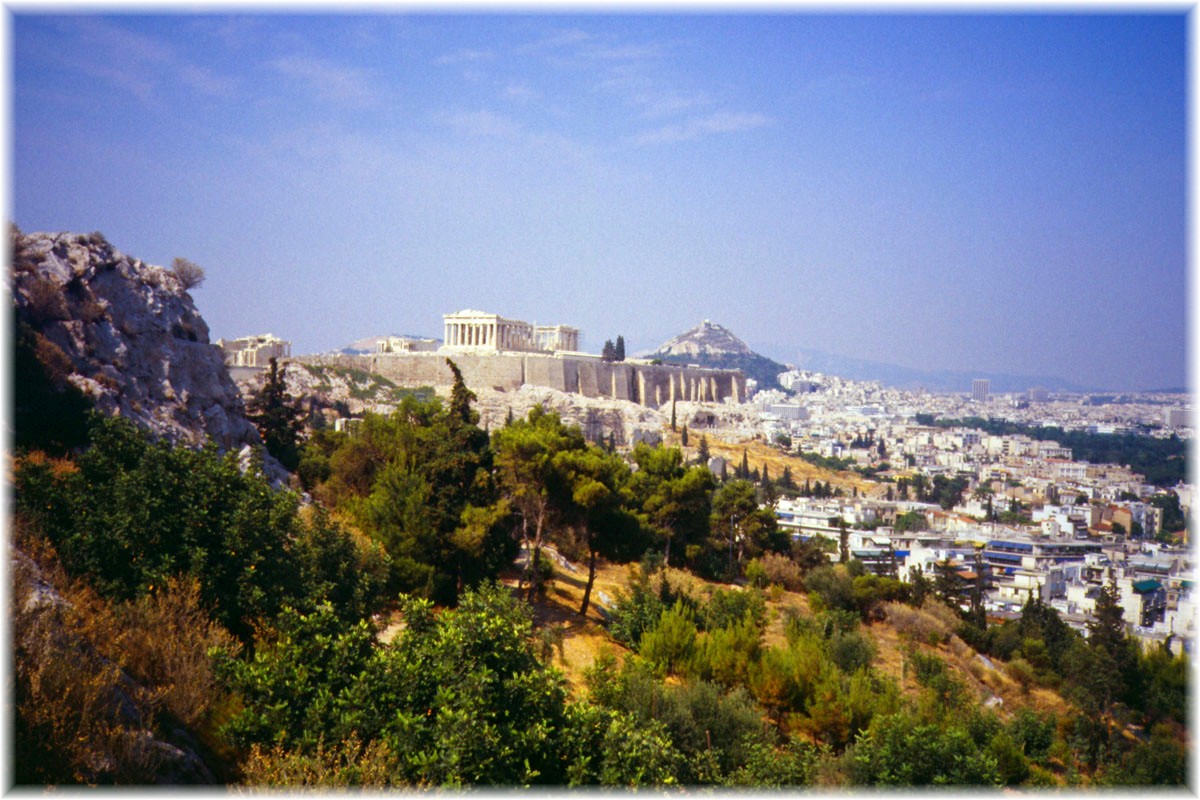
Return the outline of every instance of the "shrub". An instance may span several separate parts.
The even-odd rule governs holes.
[[[53,386],[63,386],[74,370],[73,362],[67,354],[56,344],[42,334],[35,332],[33,336],[34,348],[34,356],[42,366],[46,377]]]
[[[749,617],[754,626],[761,629],[765,623],[766,611],[765,601],[760,591],[753,589],[727,589],[717,588],[713,592],[709,600],[700,610],[700,620],[704,630],[716,630],[734,625]]]
[[[771,584],[778,585],[789,591],[802,591],[804,587],[804,577],[800,566],[793,560],[787,556],[771,552],[767,552],[760,559],[767,581]]]
[[[269,749],[254,745],[242,766],[242,780],[246,785],[264,787],[388,787],[396,785],[397,758],[385,742],[377,740],[364,744],[353,733],[348,739],[327,746],[322,740],[312,753],[289,750],[278,744]]]
[[[871,642],[858,632],[838,632],[827,641],[827,648],[831,659],[844,673],[852,673],[862,668],[869,666],[875,656],[875,649]]]
[[[213,672],[209,652],[214,648],[237,649],[237,644],[230,634],[212,620],[200,602],[200,583],[194,578],[173,578],[153,593],[118,607],[116,616],[117,628],[105,637],[114,656],[128,673],[140,682],[155,687],[165,708],[177,719],[189,726],[199,723],[220,694],[218,682]]]
[[[35,322],[40,323],[67,319],[69,314],[62,288],[51,278],[39,275],[35,275],[27,284],[26,292],[27,306]]]
[[[207,276],[203,268],[186,258],[176,257],[172,263],[171,272],[184,291],[188,291],[201,285]]]
[[[888,602],[882,607],[886,618],[899,634],[914,641],[935,644],[947,637],[954,629],[933,613],[924,607],[919,609],[897,602]]]
[[[810,596],[814,594],[820,598],[823,608],[852,610],[856,609],[853,588],[854,578],[844,564],[819,566],[808,572],[805,579],[805,587]]]
[[[214,780],[203,761],[188,764],[180,775],[181,764],[154,737],[177,740],[180,724],[191,727],[220,694],[211,678],[206,647],[228,642],[229,636],[196,614],[194,587],[166,586],[161,597],[134,605],[111,607],[83,583],[70,581],[63,572],[49,543],[27,533],[23,524],[17,526],[18,551],[27,555],[14,559],[11,619],[15,686],[16,779],[18,783],[91,783],[145,784],[157,782],[165,766],[177,781]],[[60,594],[48,600],[47,585]]]
[[[673,745],[663,725],[656,720],[639,721],[622,714],[614,718],[603,739],[603,765],[599,777],[601,785],[612,786],[670,785],[677,783],[676,774],[683,760]]]
[[[751,586],[758,589],[765,588],[768,583],[766,572],[760,559],[756,558],[750,561],[745,568],[744,575]]]
[[[978,748],[966,731],[959,727],[920,723],[908,714],[897,714],[875,718],[867,732],[856,741],[849,759],[852,776],[856,783],[867,785],[910,786],[949,785],[998,785],[1001,779],[994,756]]]

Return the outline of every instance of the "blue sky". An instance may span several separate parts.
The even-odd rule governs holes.
[[[477,308],[540,323],[576,324],[591,352],[621,333],[632,351],[650,349],[706,318],[722,323],[762,353],[790,362],[801,347],[920,368],[1052,375],[1113,390],[1185,385],[1187,328],[1186,17],[1179,13],[877,13],[851,16],[786,8],[760,13],[473,13],[248,14],[12,13],[12,218],[22,230],[102,231],[122,251],[159,265],[183,255],[206,267],[207,282],[192,293],[215,338],[271,332],[294,341],[294,352],[316,352],[383,332],[441,336],[443,312]]]

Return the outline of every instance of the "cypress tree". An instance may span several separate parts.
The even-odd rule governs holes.
[[[615,361],[619,362],[623,362],[626,357],[625,343],[623,335],[618,335],[614,349],[614,353]]]
[[[298,404],[287,395],[284,374],[280,370],[276,359],[271,357],[267,378],[262,388],[249,404],[251,413],[247,415],[258,429],[268,452],[290,471],[294,471],[299,463],[298,437],[302,426],[302,412]]]
[[[681,435],[681,443],[682,447],[687,447],[689,437],[687,424],[685,423],[682,428]]]
[[[749,468],[747,451],[744,448],[742,463],[739,472],[734,476],[744,480],[750,478],[750,468]]]
[[[707,441],[705,435],[702,434],[698,444],[697,458],[702,465],[706,465],[711,457]]]

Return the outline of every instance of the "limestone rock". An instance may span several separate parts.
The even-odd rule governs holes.
[[[13,260],[10,280],[17,321],[27,323],[59,351],[66,379],[86,393],[101,412],[127,417],[157,437],[194,447],[211,438],[222,451],[260,443],[257,431],[246,418],[242,399],[226,368],[221,351],[209,341],[209,330],[186,289],[170,271],[122,254],[99,234],[19,233],[13,236]]]

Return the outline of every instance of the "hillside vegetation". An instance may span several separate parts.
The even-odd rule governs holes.
[[[676,446],[598,444],[541,404],[489,430],[481,428],[474,397],[458,375],[446,399],[407,391],[387,414],[366,414],[352,432],[303,427],[306,412],[287,394],[284,373],[273,366],[249,404],[261,448],[239,452],[243,439],[199,446],[172,433],[187,417],[187,398],[171,400],[169,418],[142,404],[132,422],[103,396],[78,391],[81,364],[42,332],[47,322],[76,334],[57,298],[69,266],[56,255],[29,285],[54,315],[19,317],[17,436],[5,466],[12,486],[11,592],[14,777],[17,785],[218,785],[299,787],[636,786],[1182,786],[1187,778],[1189,661],[1163,647],[1142,648],[1126,634],[1114,586],[1103,589],[1086,639],[1033,599],[1016,620],[990,621],[937,577],[872,575],[856,560],[833,564],[817,544],[794,541],[776,526],[763,474],[826,481],[855,492],[857,476],[810,473],[753,443],[732,445],[732,462],[754,466],[722,481]],[[125,261],[113,274],[141,286],[153,271]],[[250,425],[233,400],[221,431]],[[204,384],[214,361],[206,355],[187,380]]]
[[[1036,603],[1016,622],[979,627],[938,599],[935,586],[867,575],[856,561],[837,565],[776,535],[745,480],[716,486],[703,468],[686,468],[675,448],[634,448],[638,471],[538,410],[488,436],[470,422],[469,395],[461,385],[449,403],[409,398],[390,417],[370,417],[355,435],[322,433],[305,446],[300,475],[323,505],[307,509],[215,451],[150,444],[125,422],[94,418],[84,453],[56,460],[29,449],[13,462],[21,569],[15,571],[18,783],[240,782],[255,785],[391,786],[712,784],[730,786],[1178,784],[1184,780],[1186,661],[1161,651],[1140,652],[1116,625],[1098,629],[1086,643]],[[723,537],[731,512],[740,515],[741,541]]]

